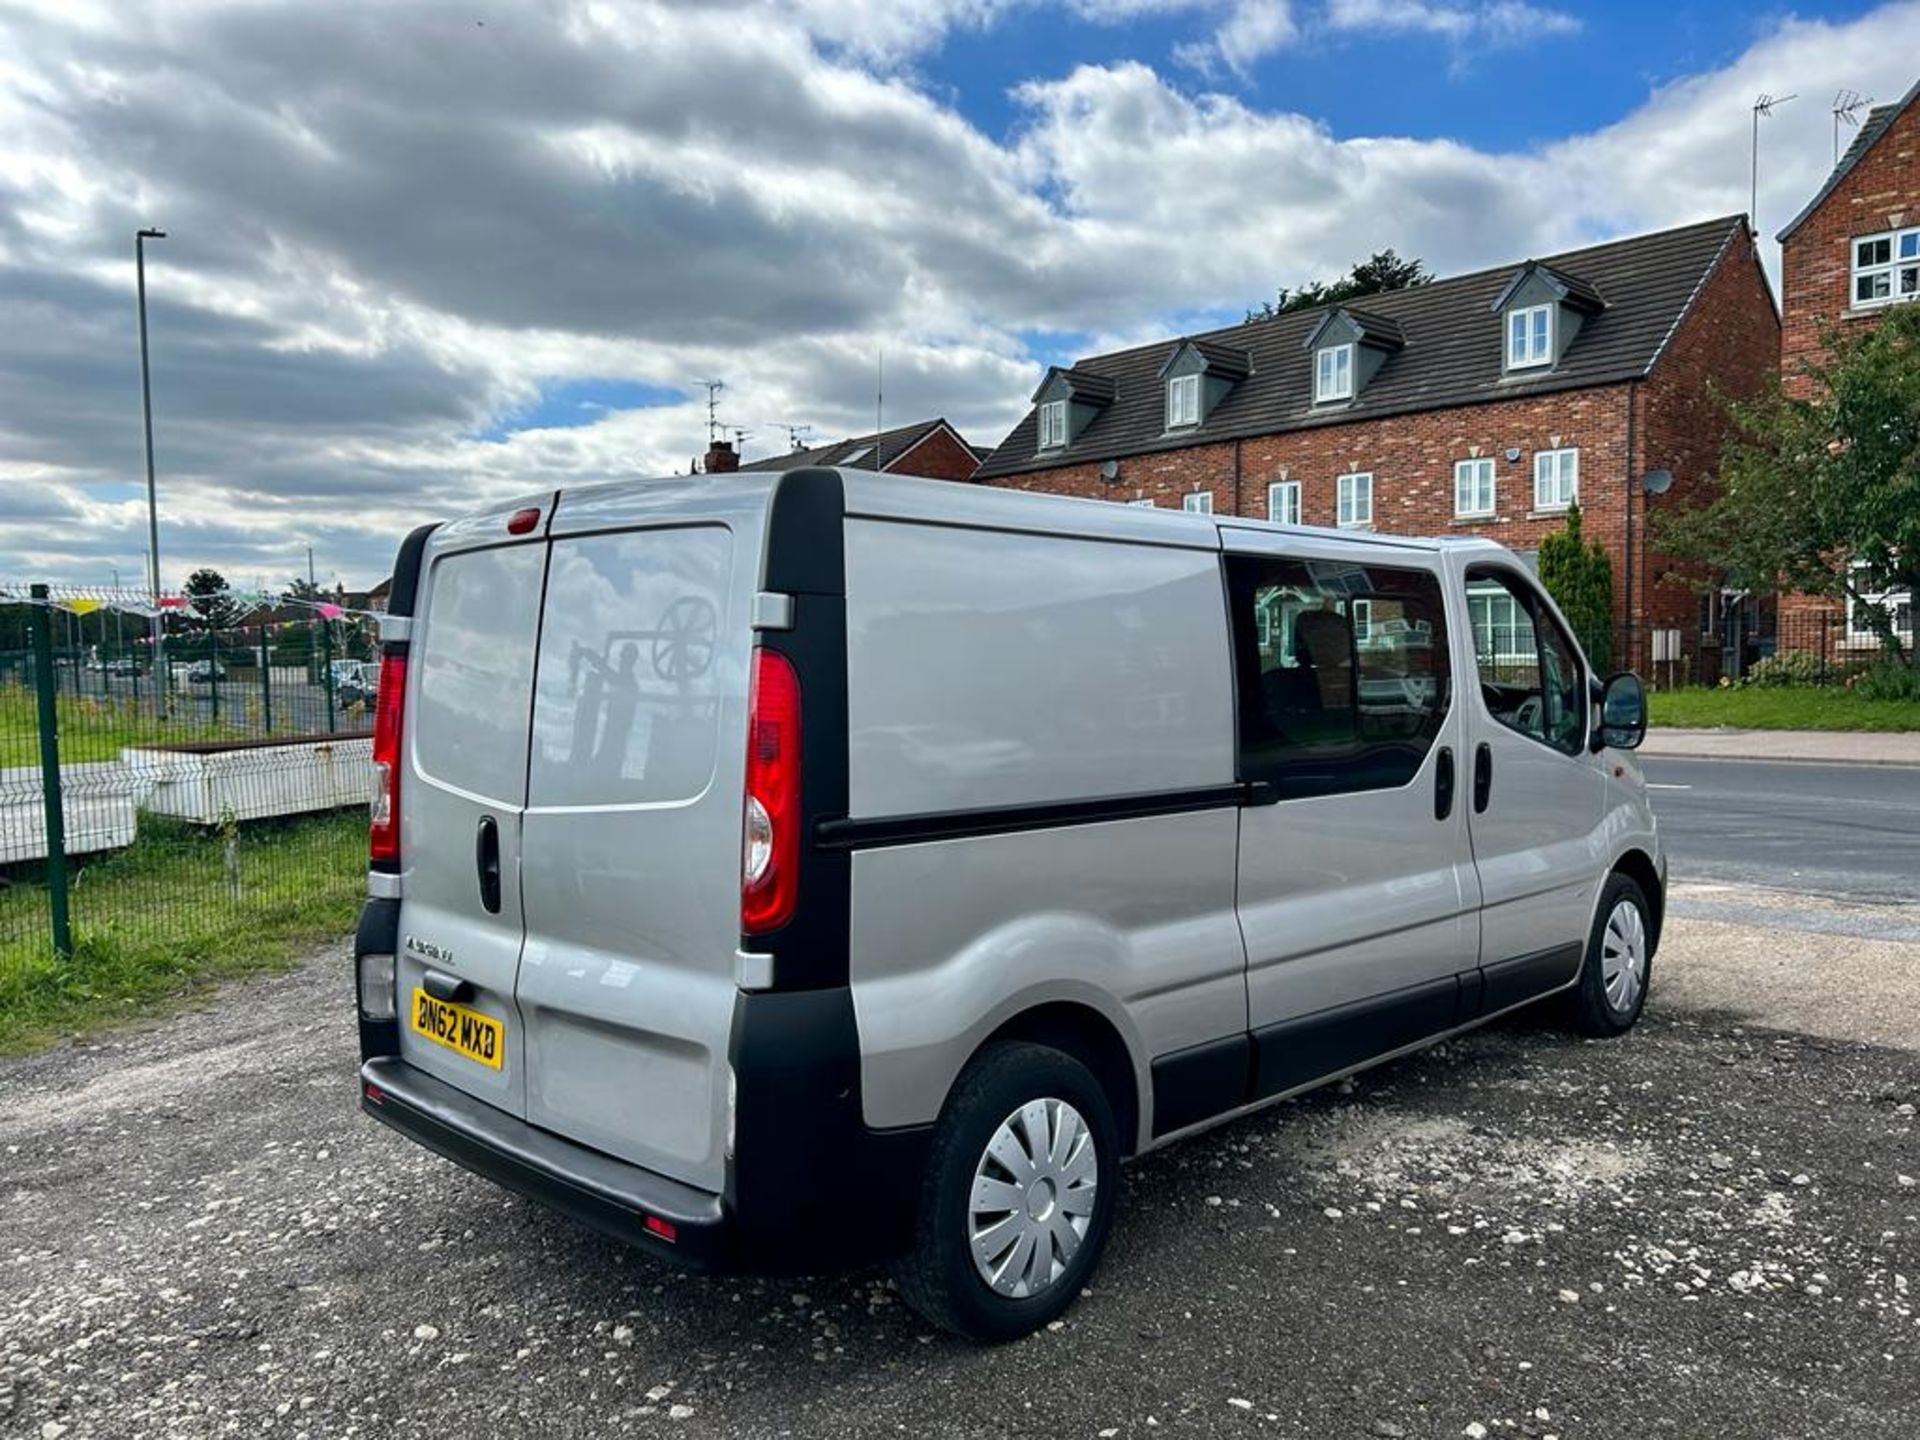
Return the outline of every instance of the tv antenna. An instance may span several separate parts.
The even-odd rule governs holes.
[[[736,454],[743,452],[745,440],[751,437],[753,432],[745,427],[737,426],[728,427],[733,437]]]
[[[796,452],[804,449],[814,427],[808,424],[797,424],[789,422],[765,422],[777,429],[784,429],[788,434],[790,450]]]
[[[718,441],[721,429],[717,417],[718,396],[726,387],[725,381],[718,379],[710,379],[703,382],[708,394],[707,402],[709,437],[710,446]]]
[[[1752,139],[1751,143],[1749,224],[1757,235],[1757,189],[1759,121],[1764,116],[1770,117],[1776,107],[1797,98],[1797,93],[1777,97],[1763,91],[1756,99],[1752,108]]]
[[[1840,130],[1843,122],[1850,127],[1857,128],[1862,124],[1857,112],[1873,103],[1871,97],[1864,97],[1854,90],[1844,89],[1837,93],[1832,106],[1833,126],[1833,159],[1836,166],[1840,157]]]

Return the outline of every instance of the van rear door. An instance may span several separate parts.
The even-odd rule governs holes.
[[[563,496],[554,526],[535,689],[522,873],[527,937],[516,995],[524,1026],[528,1122],[712,1192],[724,1185],[728,1046],[736,993],[732,963],[739,939],[744,722],[763,487],[744,476],[738,492],[722,498],[708,484],[682,494],[670,480],[606,502]]]
[[[498,513],[443,527],[429,544],[415,622],[400,801],[402,887],[397,968],[401,1055],[408,1063],[516,1116],[525,1114],[524,1037],[513,997],[523,938],[519,865],[526,782],[528,710],[547,546],[540,537],[508,544],[507,516]]]

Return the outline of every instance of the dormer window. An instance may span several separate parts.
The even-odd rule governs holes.
[[[1553,335],[1553,304],[1542,304],[1513,309],[1507,313],[1507,367],[1512,370],[1552,364],[1554,358]]]
[[[1316,404],[1349,399],[1353,397],[1354,343],[1349,343],[1321,347],[1316,353],[1314,400]]]
[[[1067,442],[1067,401],[1062,399],[1043,403],[1039,407],[1039,446],[1044,449],[1064,446]]]
[[[1200,375],[1195,373],[1173,377],[1167,383],[1166,424],[1168,429],[1195,426],[1199,420]]]

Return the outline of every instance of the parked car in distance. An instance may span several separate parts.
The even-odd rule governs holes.
[[[187,668],[187,678],[189,683],[206,684],[227,679],[227,673],[224,667],[215,661],[203,659],[191,662]]]
[[[142,673],[142,668],[137,660],[129,657],[116,659],[109,661],[106,668],[109,675],[117,677],[136,677]]]
[[[1396,539],[815,468],[630,482],[544,495],[413,533],[401,547],[383,634],[369,889],[355,944],[363,1110],[442,1155],[665,1259],[704,1269],[802,1272],[887,1260],[910,1304],[938,1325],[984,1341],[1022,1336],[1061,1314],[1091,1275],[1113,1223],[1123,1160],[1551,996],[1586,1035],[1622,1035],[1639,1018],[1661,929],[1667,860],[1632,750],[1645,733],[1645,699],[1634,675],[1594,676],[1555,606],[1512,553],[1484,539]]]
[[[377,699],[379,668],[377,662],[357,660],[335,661],[332,671],[336,704],[341,706],[362,705],[370,709]]]

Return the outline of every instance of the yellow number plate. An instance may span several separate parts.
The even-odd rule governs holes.
[[[505,1027],[502,1023],[468,1007],[438,1000],[416,987],[412,992],[410,1023],[414,1032],[467,1058],[496,1070],[503,1065]]]

